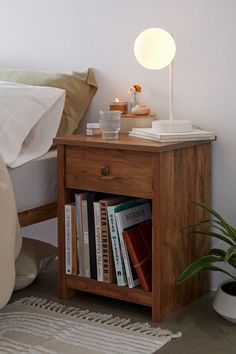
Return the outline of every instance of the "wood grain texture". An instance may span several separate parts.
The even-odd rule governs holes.
[[[63,298],[67,298],[74,295],[74,289],[67,287],[66,283],[65,266],[65,211],[64,207],[67,202],[71,201],[72,195],[72,191],[65,189],[65,155],[66,157],[65,150],[65,146],[59,145],[57,148],[57,185],[58,207],[58,260],[59,258],[58,266],[58,270],[59,290],[58,288],[59,297]]]
[[[202,210],[193,205],[190,201],[201,201],[210,205],[211,185],[211,142],[191,142],[164,144],[129,137],[125,134],[116,141],[106,141],[96,137],[77,136],[54,140],[58,147],[58,200],[59,230],[59,270],[60,296],[65,297],[74,289],[147,305],[152,306],[152,320],[160,322],[165,316],[197,298],[209,290],[209,278],[207,273],[203,273],[182,285],[177,285],[176,280],[187,265],[208,250],[210,245],[210,240],[200,236],[191,237],[179,231],[188,224],[196,222],[204,216]],[[152,275],[152,293],[146,293],[140,288],[131,289],[113,284],[107,284],[80,277],[64,276],[64,204],[72,198],[74,188],[78,188],[137,197],[145,197],[152,200]],[[109,173],[105,176],[101,176],[101,169],[104,165],[109,167]]]
[[[42,222],[49,219],[57,217],[57,203],[55,202],[56,203],[52,203],[28,210],[18,213],[19,223],[20,221],[20,226],[23,227],[31,225],[37,223]]]
[[[198,145],[205,142],[204,141],[182,142],[170,142],[168,143],[158,142],[130,136],[126,133],[120,133],[117,140],[106,140],[101,138],[101,136],[72,135],[64,137],[58,137],[53,140],[54,145],[63,144],[61,145],[90,147],[92,146],[96,148],[113,149],[132,151],[158,152],[171,150],[183,148],[191,145],[192,146]]]
[[[113,283],[109,283],[99,282],[95,280],[82,277],[66,276],[66,282],[67,286],[71,288],[76,289],[87,292],[90,292],[94,294],[111,297],[112,298],[122,300],[147,306],[152,306],[152,296],[151,292],[145,292],[139,287],[133,288],[131,289],[127,287],[119,286]]]
[[[66,188],[77,188],[86,189],[91,191],[95,191],[125,195],[130,196],[138,196],[146,198],[151,198],[152,194],[152,159],[151,155],[144,152],[134,151],[127,151],[114,149],[112,150],[107,150],[103,148],[85,147],[67,146],[66,163]],[[107,167],[108,171],[106,176],[102,175],[102,167]]]
[[[202,145],[162,153],[156,155],[156,169],[154,186],[153,209],[153,304],[153,320],[159,322],[168,314],[196,299],[200,296],[209,291],[209,281],[208,274],[203,272],[202,274],[181,285],[176,285],[176,280],[188,264],[209,250],[210,244],[209,238],[198,236],[191,237],[180,231],[187,225],[199,221],[204,216],[202,211],[192,204],[191,201],[195,201],[204,202],[210,205],[210,142]]]

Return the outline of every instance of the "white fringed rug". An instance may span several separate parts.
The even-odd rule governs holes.
[[[147,323],[130,323],[130,319],[126,319],[110,315],[92,312],[73,307],[68,307],[55,302],[40,298],[31,297],[18,300],[13,303],[8,305],[0,311],[0,353],[8,353],[55,354],[61,353],[70,354],[144,354],[150,354],[155,352],[172,339],[182,336],[180,332],[174,334],[168,330],[152,327]]]

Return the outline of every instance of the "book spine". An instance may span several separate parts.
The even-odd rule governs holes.
[[[122,222],[120,218],[119,214],[116,214],[116,220],[119,237],[121,248],[122,255],[124,262],[127,278],[129,288],[132,288],[138,285],[139,284],[139,280],[133,278],[129,256],[127,248],[123,238],[123,231]]]
[[[109,268],[108,249],[109,249],[108,242],[108,235],[107,220],[106,203],[101,201],[100,206],[101,225],[102,235],[102,245],[103,265],[103,281],[105,282],[109,282]]]
[[[113,271],[114,263],[112,253],[111,241],[110,236],[108,221],[107,214],[107,205],[106,201],[100,201],[101,219],[102,239],[102,243],[103,265],[103,282],[110,283],[114,282],[114,276]]]
[[[111,206],[109,207],[108,205],[107,209],[109,225],[110,232],[112,245],[113,254],[116,273],[117,282],[118,286],[126,286],[127,284],[127,279],[124,264],[121,253],[119,238],[117,228],[114,209],[115,207]]]
[[[100,203],[101,202],[95,202],[93,203],[94,209],[94,216],[95,236],[96,253],[97,271],[97,280],[99,281],[103,281],[103,266],[102,247],[102,243],[101,224]]]
[[[81,194],[77,194],[75,195],[76,211],[77,234],[78,233],[77,247],[79,262],[79,275],[81,276],[85,276],[84,263],[84,245],[83,236],[82,217],[81,198]]]
[[[91,278],[90,277],[90,266],[89,247],[88,226],[88,222],[87,205],[87,201],[88,200],[84,199],[82,201],[82,220],[83,228],[84,254],[84,261],[85,273],[85,277]]]
[[[93,201],[94,203],[96,197],[96,193],[90,192],[87,197],[87,203],[88,223],[88,228],[89,246],[90,266],[90,273],[91,279],[93,279],[97,280],[97,265],[96,254],[95,235],[94,216],[94,212]]]
[[[71,239],[72,253],[72,275],[78,275],[78,260],[77,241],[77,233],[76,214],[76,207],[77,206],[73,205],[71,207],[71,233],[72,241]]]
[[[72,233],[71,226],[72,222],[71,217],[72,219],[71,209],[71,205],[65,205],[65,273],[71,275],[72,273]]]

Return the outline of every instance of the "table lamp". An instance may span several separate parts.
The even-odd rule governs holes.
[[[135,56],[138,62],[144,67],[152,70],[161,69],[169,65],[169,120],[156,120],[152,122],[152,129],[159,132],[163,133],[184,132],[192,130],[192,125],[191,121],[187,120],[173,120],[173,62],[172,62],[176,52],[176,47],[175,42],[171,34],[163,29],[159,28],[149,28],[140,33],[136,39],[134,45],[134,50]]]

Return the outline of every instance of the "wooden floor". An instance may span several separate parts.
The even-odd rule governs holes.
[[[181,330],[183,334],[182,338],[175,339],[157,352],[160,354],[235,354],[236,343],[235,326],[225,321],[216,314],[211,306],[213,294],[209,294],[168,317],[161,325],[161,327],[170,329],[174,332]],[[75,306],[93,311],[105,313],[110,313],[124,317],[129,317],[136,321],[149,321],[151,317],[151,309],[145,306],[137,305],[119,301],[84,293],[79,293],[69,300],[59,300],[57,297],[57,283],[56,262],[40,275],[32,285],[25,289],[14,293],[11,299],[11,302],[20,297],[29,296],[37,296],[51,299],[69,305]]]

